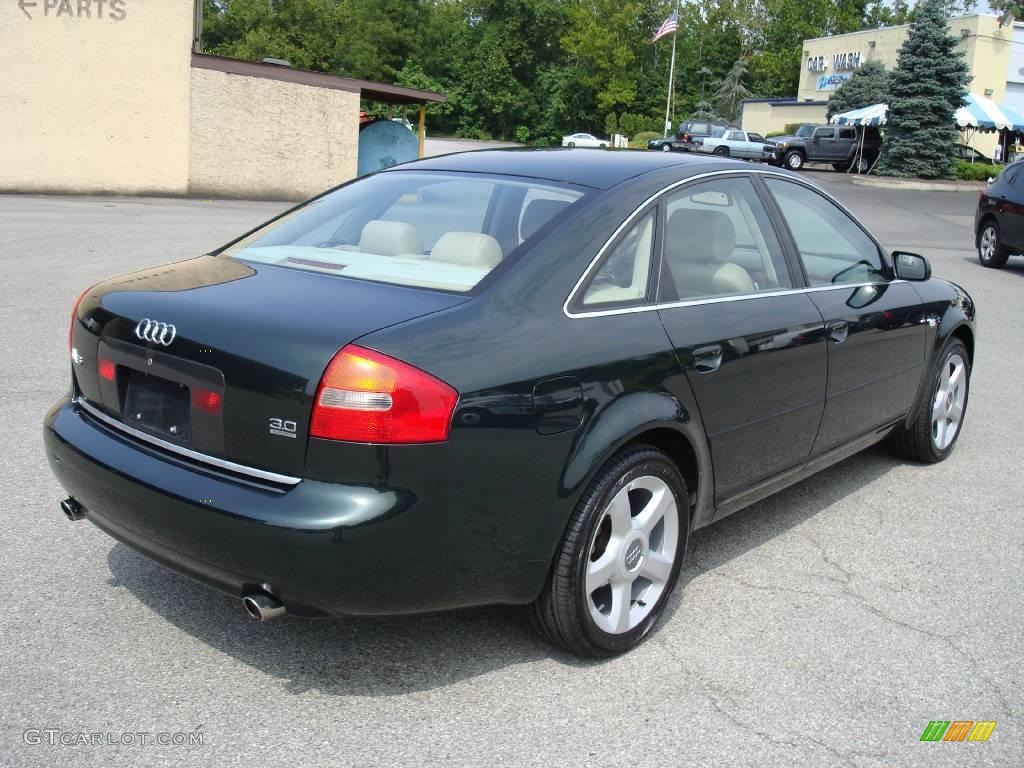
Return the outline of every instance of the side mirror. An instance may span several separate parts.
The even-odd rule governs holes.
[[[931,268],[927,259],[923,256],[913,253],[897,251],[892,253],[895,275],[901,279],[911,281],[925,281],[931,277]]]

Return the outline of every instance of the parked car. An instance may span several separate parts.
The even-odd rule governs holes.
[[[1024,253],[1024,161],[1018,161],[1004,167],[997,177],[985,186],[980,193],[974,221],[975,242],[981,265],[999,269],[1005,265],[1010,255]]]
[[[954,145],[954,158],[968,162],[992,164],[994,162],[992,158],[981,153],[972,147],[960,143]]]
[[[45,416],[44,445],[53,472],[68,494],[61,508],[163,564],[237,597],[252,617],[406,614],[484,604],[522,604],[543,636],[575,654],[600,657],[626,651],[650,635],[676,584],[690,533],[885,438],[915,461],[940,462],[954,449],[967,405],[974,340],[974,304],[962,288],[932,277],[925,257],[886,250],[845,209],[816,186],[784,171],[703,156],[491,150],[424,159],[362,177],[299,206],[211,254],[100,282],[75,301],[69,327],[70,390]]]
[[[647,150],[664,151],[673,151],[674,148],[675,136],[668,136],[670,137],[658,138],[648,141],[647,146]]]
[[[830,163],[837,170],[846,172],[856,161],[858,172],[865,172],[871,168],[880,153],[881,137],[878,128],[867,126],[861,155],[861,143],[858,129],[852,126],[824,125],[813,127],[809,136],[781,137],[775,140],[777,148],[776,156],[778,161],[790,170],[800,170],[806,162]]]
[[[688,120],[680,123],[675,136],[661,139],[655,139],[648,142],[647,148],[651,150],[664,151],[696,151],[706,137],[721,137],[728,129],[739,128],[719,121],[701,120]]]
[[[703,139],[698,151],[719,156],[755,160],[761,160],[774,162],[776,158],[776,147],[774,143],[767,140],[759,134],[736,129],[729,129],[720,138],[708,137]]]
[[[577,133],[572,135],[563,137],[562,142],[562,147],[598,147],[603,148],[609,146],[609,140],[598,138],[588,133]]]

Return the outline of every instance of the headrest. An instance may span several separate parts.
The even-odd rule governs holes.
[[[423,244],[414,227],[409,224],[401,222],[380,220],[371,220],[363,227],[358,248],[362,252],[387,256],[407,255],[411,254],[422,255],[424,250]]]
[[[438,239],[430,253],[431,260],[470,266],[479,266],[494,267],[502,260],[502,253],[499,243],[494,237],[485,234],[468,232],[452,231],[444,234]]]
[[[522,240],[526,240],[534,234],[545,224],[566,207],[571,204],[570,201],[550,199],[536,199],[529,203],[524,211],[520,225],[520,235]]]
[[[703,263],[727,260],[733,254],[736,242],[734,225],[727,215],[719,211],[700,210],[684,208],[677,210],[670,215],[667,225],[666,254],[670,260]]]

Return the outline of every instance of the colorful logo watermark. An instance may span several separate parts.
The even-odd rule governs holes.
[[[930,721],[921,736],[920,741],[927,742],[945,741],[949,742],[976,741],[988,741],[998,721]]]

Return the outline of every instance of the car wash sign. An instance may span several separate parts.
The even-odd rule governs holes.
[[[126,17],[129,0],[14,0],[24,16],[31,20],[39,18],[72,18],[105,21],[123,21]]]
[[[829,91],[834,90],[844,83],[851,76],[847,73],[860,67],[862,60],[862,55],[860,51],[837,53],[829,57],[823,55],[807,57],[806,70],[818,74],[817,85],[817,91]]]

